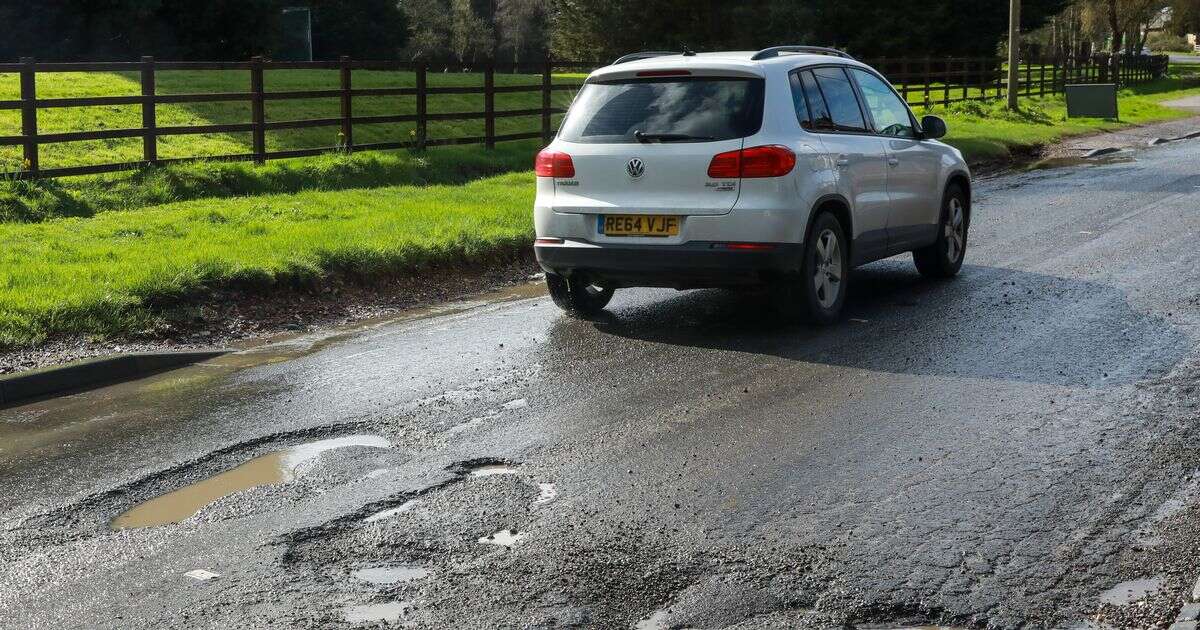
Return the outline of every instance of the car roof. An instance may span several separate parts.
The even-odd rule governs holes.
[[[726,75],[756,77],[765,77],[768,68],[782,66],[790,68],[834,62],[838,64],[868,67],[854,59],[824,54],[802,53],[785,53],[761,59],[753,59],[758,51],[701,52],[689,55],[679,54],[662,55],[629,61],[597,69],[589,76],[589,80],[609,80],[636,77],[638,72],[674,69],[687,70],[700,75]]]

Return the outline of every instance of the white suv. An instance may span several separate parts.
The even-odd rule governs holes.
[[[535,251],[554,301],[570,313],[590,316],[605,307],[618,287],[650,286],[682,289],[763,284],[773,287],[788,310],[816,322],[833,322],[843,307],[852,267],[911,250],[920,273],[941,278],[955,275],[962,265],[970,218],[971,178],[960,151],[935,140],[946,134],[945,122],[930,115],[919,122],[887,81],[871,68],[836,50],[786,45],[761,51],[698,54],[642,53],[627,56],[591,74],[569,110],[554,141],[536,157]]]

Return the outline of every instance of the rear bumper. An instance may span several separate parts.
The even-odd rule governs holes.
[[[619,286],[643,286],[683,288],[698,288],[758,284],[784,274],[799,272],[803,244],[771,244],[770,249],[755,250],[732,249],[721,243],[706,242],[669,245],[594,244],[589,242],[568,240],[560,244],[535,244],[535,253],[540,266],[547,272],[568,276],[578,273]]]

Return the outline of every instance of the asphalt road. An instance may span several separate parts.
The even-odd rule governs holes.
[[[1173,144],[1088,164],[979,181],[967,265],[953,282],[925,281],[903,257],[856,271],[845,321],[823,329],[776,322],[762,296],[747,293],[620,291],[607,316],[595,322],[567,320],[534,286],[333,335],[310,334],[133,383],[0,412],[0,626],[22,628],[327,628],[374,620],[425,628],[789,628],[944,624],[979,627],[1150,626],[1170,620],[1200,574],[1200,512],[1196,473],[1200,448],[1200,142]]]

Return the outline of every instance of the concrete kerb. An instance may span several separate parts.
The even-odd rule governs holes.
[[[90,359],[52,367],[0,377],[0,408],[9,407],[21,402],[100,387],[106,385],[140,378],[147,375],[198,362],[226,354],[229,350],[215,349],[211,350],[128,354]]]

